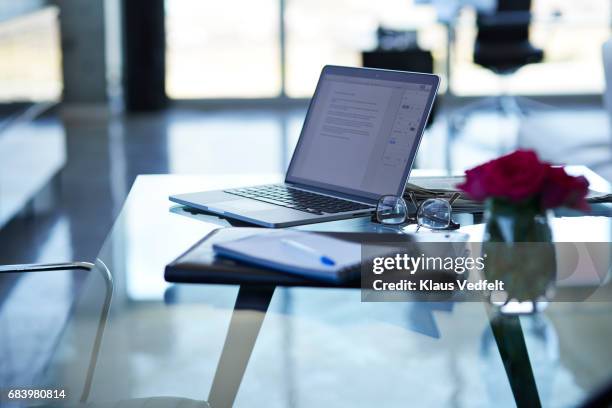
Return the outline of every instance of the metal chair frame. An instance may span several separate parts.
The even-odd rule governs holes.
[[[105,298],[96,333],[83,388],[80,399],[80,403],[85,403],[89,396],[104,331],[108,317],[113,291],[113,280],[109,270],[101,260],[97,260],[95,264],[87,262],[78,262],[43,264],[30,264],[10,265],[0,266],[0,273],[38,273],[62,271],[73,270],[84,270],[88,272],[98,271],[103,279],[105,284]]]

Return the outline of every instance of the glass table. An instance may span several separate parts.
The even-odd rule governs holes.
[[[213,406],[260,406],[273,407],[302,406],[502,406],[575,406],[612,376],[612,302],[552,302],[544,313],[514,318],[501,325],[493,324],[484,303],[416,302],[390,303],[362,303],[359,289],[278,288],[254,294],[238,286],[170,284],[164,280],[164,266],[214,229],[231,226],[227,220],[211,215],[190,212],[167,201],[170,194],[281,181],[273,173],[233,176],[146,175],[138,177],[118,218],[98,257],[111,271],[115,290],[88,400],[107,401],[169,394],[199,400],[211,400]],[[83,359],[94,336],[96,321],[95,286],[79,298],[78,311],[52,362],[52,384],[76,390],[83,386]],[[606,216],[556,218],[553,223],[558,240],[612,242],[612,222]],[[300,227],[305,230],[346,231],[376,231],[379,227],[367,218],[359,218]],[[457,214],[458,220],[471,235],[481,233],[481,228],[470,214]],[[589,179],[602,191],[611,191],[608,183],[589,171]]]

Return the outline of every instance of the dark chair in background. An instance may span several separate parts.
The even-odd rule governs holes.
[[[544,54],[542,49],[536,47],[530,42],[529,35],[530,26],[532,21],[531,8],[531,0],[498,0],[494,12],[490,13],[479,12],[476,19],[477,31],[474,47],[473,62],[493,72],[502,80],[528,64],[543,62]],[[451,119],[451,136],[455,135],[458,130],[462,128],[468,115],[478,110],[495,109],[507,115],[525,115],[533,108],[537,108],[539,104],[526,98],[509,95],[502,85],[502,93],[497,96],[482,99],[459,109],[454,113]]]
[[[498,0],[497,8],[494,13],[479,13],[476,22],[478,30],[475,43],[473,58],[475,63],[500,75],[508,75],[528,64],[541,62],[544,56],[543,50],[533,46],[529,40],[529,29],[531,22],[531,0]]]
[[[433,57],[431,52],[419,48],[416,42],[416,32],[396,30],[379,27],[377,31],[377,36],[378,44],[375,50],[362,52],[362,64],[364,67],[373,68],[406,71],[429,73],[434,73],[434,67]],[[427,122],[426,127],[430,126],[433,121],[435,115],[437,102],[433,105],[432,110]]]

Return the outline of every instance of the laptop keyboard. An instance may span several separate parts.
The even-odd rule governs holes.
[[[260,186],[227,190],[224,192],[239,196],[253,199],[314,214],[330,214],[367,209],[375,209],[370,206],[342,199],[327,196],[288,187],[284,185],[266,185]]]

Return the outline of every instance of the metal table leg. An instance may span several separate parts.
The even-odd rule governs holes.
[[[212,408],[232,407],[243,377],[260,329],[274,292],[275,286],[257,287],[241,285],[236,300],[233,312],[220,359],[216,370],[208,400]]]
[[[541,404],[535,379],[529,357],[519,316],[495,316],[490,319],[490,325],[499,351],[502,359],[517,407],[531,407],[540,408]]]

